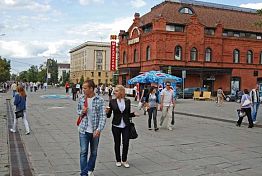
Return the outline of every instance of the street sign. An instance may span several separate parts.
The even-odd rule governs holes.
[[[186,78],[186,70],[182,70],[182,78]]]

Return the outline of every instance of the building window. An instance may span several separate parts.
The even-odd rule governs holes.
[[[137,54],[137,50],[135,48],[134,53],[134,62],[138,62],[138,60],[137,57],[138,59]]]
[[[260,60],[259,64],[262,64],[262,52],[261,50],[260,56]]]
[[[247,53],[247,62],[248,64],[252,64],[253,62],[253,52],[250,50],[248,50]]]
[[[167,25],[166,26],[166,31],[179,32],[184,32],[184,26],[182,25],[169,24]]]
[[[146,53],[146,60],[149,61],[150,59],[150,46],[147,46]]]
[[[232,94],[236,94],[237,92],[241,90],[240,87],[241,83],[240,85],[241,79],[240,77],[232,77],[231,82],[231,92]]]
[[[101,77],[101,72],[98,72],[98,77]]]
[[[102,84],[101,83],[101,79],[98,79],[98,85]]]
[[[187,14],[192,15],[193,14],[193,10],[187,7],[184,7],[182,8],[178,11],[182,14]]]
[[[126,51],[124,51],[123,54],[123,64],[126,64],[127,62],[127,58]]]
[[[122,75],[122,85],[125,86],[126,86],[126,75]]]
[[[197,61],[197,57],[198,53],[197,54],[197,49],[195,47],[191,49],[190,54],[190,60],[193,61]]]
[[[215,33],[215,29],[211,28],[205,28],[205,34],[208,35],[214,35]]]
[[[182,47],[178,45],[178,46],[175,47],[175,60],[182,60]]]
[[[101,50],[97,50],[95,51],[96,55],[96,70],[102,70],[103,66],[102,68],[103,62],[103,51]]]
[[[205,52],[205,61],[207,62],[211,62],[212,58],[212,50],[209,48],[207,48]]]
[[[94,77],[94,72],[91,72],[91,76]]]
[[[147,24],[149,25],[146,25],[143,27],[142,28],[144,32],[144,33],[148,33],[152,31],[152,24]]]
[[[233,52],[233,63],[239,63],[240,59],[240,51],[237,49],[236,48]]]

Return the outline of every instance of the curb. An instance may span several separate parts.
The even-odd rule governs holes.
[[[213,117],[200,115],[196,114],[192,114],[183,112],[180,112],[176,111],[175,114],[183,115],[188,116],[200,118],[211,120],[220,121],[222,122],[233,123],[235,124],[236,122],[235,120],[231,120],[220,118]],[[254,127],[262,128],[262,124],[254,124]],[[135,104],[131,104],[131,106],[133,106],[137,107],[139,106]],[[244,122],[243,122],[242,124],[249,124]]]

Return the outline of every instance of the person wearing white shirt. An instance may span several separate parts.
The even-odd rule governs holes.
[[[258,123],[257,122],[256,117],[257,117],[257,113],[259,108],[260,103],[259,90],[258,92],[259,85],[256,85],[256,88],[251,90],[250,93],[251,100],[252,104],[252,119],[254,124]]]
[[[161,112],[162,110],[162,115],[160,121],[160,127],[162,127],[164,123],[166,127],[169,131],[173,130],[172,127],[173,125],[171,124],[172,120],[172,108],[175,107],[175,100],[173,96],[174,94],[173,90],[171,88],[171,84],[170,82],[166,82],[166,88],[161,91],[161,95],[160,108]]]

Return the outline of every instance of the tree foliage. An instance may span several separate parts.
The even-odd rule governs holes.
[[[4,57],[3,59],[0,55],[0,82],[4,82],[10,80],[10,75],[11,77],[10,72],[11,67],[10,65],[10,61],[7,61]]]
[[[261,27],[262,29],[262,20],[257,22],[256,21],[255,25]],[[260,10],[257,10],[258,15],[262,16],[262,9],[258,9]]]
[[[28,71],[28,81],[31,82],[37,82],[38,80],[38,67],[33,65],[33,66],[30,67]]]
[[[58,68],[57,61],[53,59],[48,59],[47,62],[47,67],[48,73],[52,74],[51,75],[51,78],[48,78],[48,84],[53,83],[55,84],[58,83]]]

